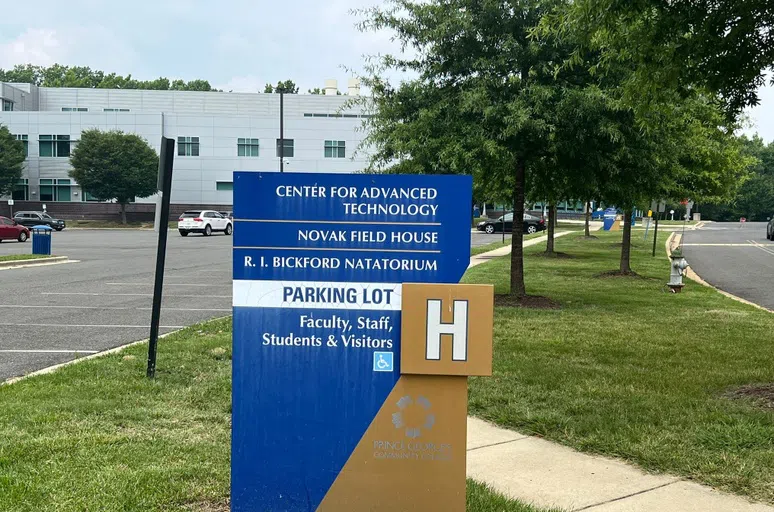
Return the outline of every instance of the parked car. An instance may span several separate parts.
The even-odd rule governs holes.
[[[481,221],[477,226],[477,230],[490,234],[497,232],[502,232],[504,228],[507,233],[513,231],[513,213],[509,213],[494,220]],[[544,219],[524,213],[523,228],[524,233],[532,234],[546,229],[546,227]]]
[[[16,240],[20,242],[25,242],[29,239],[30,233],[29,229],[26,227],[9,218],[0,216],[0,242],[3,240]]]
[[[774,241],[774,217],[770,217],[767,226],[767,239]]]
[[[186,236],[191,232],[201,233],[205,236],[209,236],[214,232],[218,231],[223,232],[227,235],[231,235],[233,231],[233,225],[231,219],[225,217],[216,211],[204,210],[185,211],[178,219],[178,229],[181,236]]]
[[[19,211],[14,216],[14,220],[21,225],[28,227],[33,227],[37,225],[46,225],[57,231],[62,231],[67,226],[64,220],[53,218],[47,212],[31,211]]]

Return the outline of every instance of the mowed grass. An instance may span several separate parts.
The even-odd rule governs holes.
[[[224,512],[228,511],[230,466],[230,414],[231,322],[229,318],[195,326],[161,340],[156,381],[150,381],[144,377],[147,345],[136,345],[119,353],[71,365],[49,375],[33,377],[0,388],[0,512],[150,511]],[[473,481],[468,482],[468,512],[543,512],[504,497]]]
[[[600,273],[618,268],[620,233],[596,233],[597,241],[570,235],[557,239],[556,248],[572,258],[546,258],[539,255],[545,246],[526,248],[525,271],[528,294],[548,296],[561,304],[561,310],[495,309],[494,376],[470,379],[470,413],[525,433],[539,435],[586,452],[620,457],[653,471],[676,473],[726,490],[774,503],[774,410],[724,398],[727,391],[741,385],[774,382],[774,315],[733,301],[708,288],[689,282],[682,294],[670,294],[665,286],[670,272],[662,243],[656,258],[650,256],[651,243],[634,236],[633,267],[642,277],[600,277]],[[495,284],[497,294],[508,292],[509,258],[501,258],[469,270],[463,282]]]
[[[16,261],[20,261],[34,259],[39,259],[48,258],[52,256],[46,255],[20,254],[13,254],[11,255],[4,255],[0,256],[0,262]]]
[[[467,510],[478,512],[561,512],[557,509],[539,509],[516,500],[512,500],[505,497],[484,484],[468,479],[467,484]]]

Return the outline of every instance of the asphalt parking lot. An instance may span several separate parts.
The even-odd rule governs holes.
[[[75,263],[0,270],[0,381],[145,338],[149,335],[157,236],[153,231],[129,230],[66,230],[53,234],[52,252],[79,261]],[[160,332],[165,333],[202,321],[231,314],[231,259],[232,237],[219,234],[208,237],[193,235],[184,238],[170,230],[166,268]],[[6,242],[0,243],[0,255],[31,253],[31,243]],[[478,246],[502,240],[502,234],[489,235],[476,232],[471,234],[471,245]],[[163,341],[159,353],[159,365],[163,366]]]
[[[79,263],[0,270],[0,380],[2,380],[148,337],[151,311],[157,235],[154,231],[126,230],[66,230],[53,235],[53,254],[68,256]],[[160,331],[165,333],[197,322],[231,314],[231,257],[232,237],[219,234],[208,237],[194,235],[184,238],[170,230]],[[31,243],[3,242],[0,246],[0,255],[31,252]],[[163,367],[163,341],[159,350],[159,365]]]

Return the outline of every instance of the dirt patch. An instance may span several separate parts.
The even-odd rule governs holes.
[[[509,295],[494,295],[494,306],[499,307],[526,308],[531,309],[544,309],[555,310],[560,309],[560,304],[546,297],[538,296],[529,296],[517,297]]]
[[[623,277],[632,278],[647,279],[633,271],[626,272],[622,272],[619,270],[613,270],[609,271],[603,272],[597,275],[598,278],[616,278]]]
[[[576,257],[573,255],[561,252],[556,252],[556,251],[550,254],[543,252],[534,254],[529,256],[542,257],[552,259],[573,259]]]
[[[767,409],[774,409],[774,383],[765,384],[747,385],[728,391],[724,396],[729,399],[736,400],[745,400],[751,402],[756,406]]]

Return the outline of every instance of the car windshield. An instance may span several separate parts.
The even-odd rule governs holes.
[[[509,214],[507,214],[500,219],[502,222],[503,218],[506,222],[509,222],[513,220],[513,214],[511,213]]]
[[[52,219],[52,217],[46,213],[41,214],[42,218],[47,219]]]
[[[181,218],[194,218],[202,216],[200,211],[186,211],[188,212],[184,212],[181,216]]]

